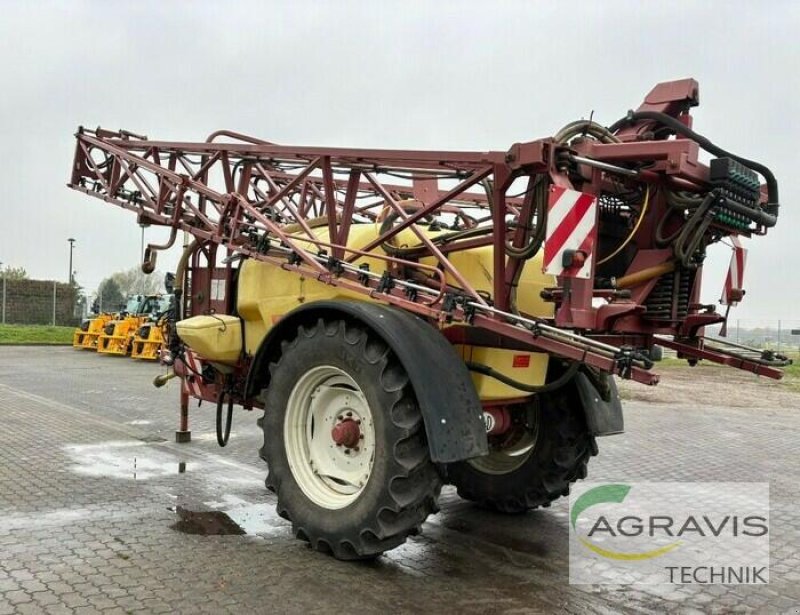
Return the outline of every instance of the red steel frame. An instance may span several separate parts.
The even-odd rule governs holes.
[[[357,149],[282,146],[229,131],[218,131],[202,143],[153,141],[126,131],[78,130],[75,157],[69,187],[137,213],[140,223],[171,227],[171,237],[165,246],[148,246],[147,259],[173,244],[178,231],[185,231],[206,244],[212,267],[218,247],[384,301],[440,323],[462,322],[487,331],[506,342],[568,358],[648,384],[659,381],[645,362],[613,344],[648,347],[657,333],[689,341],[681,345],[683,354],[729,363],[726,355],[702,349],[702,327],[725,319],[707,306],[698,305],[700,270],[696,275],[690,314],[682,321],[655,323],[642,319],[643,302],[656,280],[632,287],[630,298],[594,288],[594,281],[560,277],[548,296],[557,306],[555,319],[542,319],[511,312],[511,281],[523,261],[506,254],[506,244],[524,245],[526,238],[515,221],[529,219],[533,179],[543,174],[554,184],[574,189],[573,181],[558,161],[566,147],[550,138],[516,144],[507,151],[476,152]],[[591,165],[580,167],[584,178],[579,190],[594,194],[620,182],[631,182],[652,192],[652,209],[635,241],[638,253],[626,276],[669,261],[669,250],[658,250],[650,238],[654,222],[666,209],[664,189],[706,188],[709,169],[697,161],[698,145],[689,139],[637,140],[641,125],[620,130],[621,143],[604,143],[588,139],[566,152],[611,165],[649,164],[630,179]],[[389,272],[414,271],[413,280],[360,270],[354,262],[406,229],[415,233],[426,256],[435,258],[436,268],[374,251],[369,256],[387,261]],[[492,300],[475,290],[449,259],[452,253],[485,245],[494,246]],[[690,125],[687,100],[696,95],[697,82],[686,80],[656,87],[641,108],[671,113]],[[438,246],[420,226],[431,216],[447,216],[468,228],[482,212],[491,223],[484,234]],[[367,245],[355,250],[348,242],[353,223],[379,220],[389,212],[397,216],[395,225]],[[329,242],[316,239],[310,220],[326,216]],[[767,376],[780,377],[780,371],[756,362],[736,365]],[[511,185],[525,184],[525,195],[509,196]],[[592,300],[601,296],[609,302],[594,308]]]

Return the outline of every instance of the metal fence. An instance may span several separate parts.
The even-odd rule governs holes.
[[[770,349],[778,351],[798,351],[800,347],[800,319],[737,319],[731,318],[728,323],[727,332],[727,339],[734,342],[758,348]],[[706,328],[706,335],[712,337],[719,335],[720,326]]]
[[[74,326],[85,315],[81,312],[86,309],[86,301],[79,302],[74,288],[67,284],[50,281],[3,279],[0,297],[0,323],[5,324],[33,324]],[[728,323],[726,339],[734,342],[759,348],[767,348],[779,351],[800,351],[800,319],[737,319],[731,318]],[[720,326],[706,327],[706,336],[715,337],[720,333]],[[118,309],[116,305],[112,307],[103,305],[104,309]]]
[[[76,290],[70,285],[53,281],[29,280],[20,280],[3,278],[0,282],[0,324],[27,324],[73,326],[79,322],[81,316],[78,311]]]

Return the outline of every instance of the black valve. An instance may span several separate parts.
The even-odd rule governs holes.
[[[359,282],[365,286],[369,286],[370,282],[370,277],[367,273],[370,271],[370,267],[368,263],[364,263],[359,266],[359,270],[358,278]]]
[[[384,271],[383,275],[382,275],[377,287],[378,292],[384,293],[388,293],[395,285],[395,279],[388,271]]]

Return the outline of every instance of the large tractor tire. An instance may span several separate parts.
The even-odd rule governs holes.
[[[340,559],[361,559],[374,557],[403,543],[436,508],[442,480],[430,458],[423,419],[406,371],[383,341],[363,327],[321,319],[314,325],[300,327],[294,340],[283,343],[281,357],[269,366],[271,378],[265,394],[264,443],[260,456],[268,463],[267,487],[276,493],[278,514],[291,521],[295,535],[319,551],[330,553]]]
[[[588,431],[579,397],[571,382],[553,393],[539,395],[537,400],[526,407],[516,410],[519,416],[525,416],[506,435],[490,437],[490,454],[448,466],[448,478],[462,498],[473,501],[486,508],[506,513],[520,513],[539,507],[547,507],[555,499],[568,495],[571,483],[586,477],[589,458],[598,453],[595,439]]]

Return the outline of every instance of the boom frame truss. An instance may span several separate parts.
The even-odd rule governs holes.
[[[522,247],[526,241],[524,221],[531,219],[533,186],[539,176],[555,185],[575,189],[563,163],[565,155],[580,161],[588,181],[580,189],[591,192],[610,180],[631,175],[626,163],[646,161],[650,167],[636,172],[635,180],[655,190],[666,185],[703,186],[709,170],[697,161],[698,145],[687,139],[635,141],[608,144],[588,141],[575,152],[549,138],[516,144],[507,151],[474,152],[361,149],[283,146],[230,131],[217,131],[201,143],[156,141],[129,132],[79,129],[69,188],[137,213],[139,223],[171,228],[167,244],[147,246],[144,266],[153,270],[156,251],[171,247],[180,231],[235,254],[251,258],[397,306],[444,325],[455,322],[487,330],[508,341],[576,361],[647,384],[657,384],[658,376],[650,371],[652,364],[634,349],[648,346],[656,333],[687,340],[680,348],[723,363],[724,358],[702,348],[702,326],[723,320],[718,314],[696,308],[686,321],[658,327],[644,326],[636,317],[642,310],[637,298],[612,302],[604,308],[593,307],[593,299],[614,295],[594,288],[593,281],[559,277],[551,295],[558,307],[554,319],[537,318],[513,309],[512,282],[525,261],[507,253],[506,246]],[[489,244],[493,247],[492,295],[477,291],[452,262],[451,254]],[[406,230],[415,234],[425,255],[435,260],[435,266],[382,253],[379,248]],[[397,220],[369,244],[356,249],[347,245],[354,224],[384,219],[388,213]],[[421,226],[432,217],[448,218],[454,227],[476,230],[472,235],[439,245]],[[356,263],[366,255],[387,262],[386,272],[374,272]],[[756,361],[737,366],[777,378],[782,372]],[[327,224],[329,241],[320,240],[312,227]],[[522,183],[524,191],[510,196],[509,189]],[[666,261],[666,257],[644,264],[650,267]],[[415,276],[397,275],[412,270]]]

